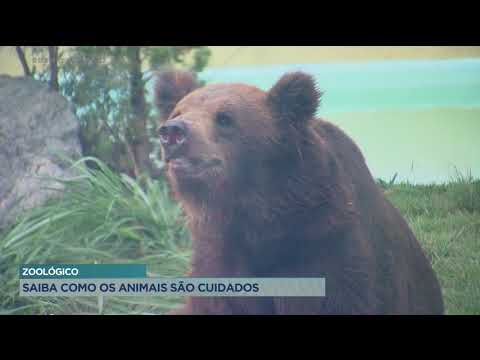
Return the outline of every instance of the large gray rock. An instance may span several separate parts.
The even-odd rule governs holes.
[[[81,153],[78,135],[78,122],[67,100],[57,93],[50,91],[46,84],[27,78],[16,78],[0,74],[0,228],[15,220],[16,216],[25,210],[44,203],[46,199],[61,192],[60,184],[38,178],[44,176],[68,177],[72,174],[68,167],[55,153],[60,153],[72,158],[78,157]],[[45,189],[51,186],[55,189]]]

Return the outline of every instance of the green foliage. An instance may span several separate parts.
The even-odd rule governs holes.
[[[199,72],[206,66],[211,52],[207,47],[191,46],[169,47],[78,46],[60,49],[58,64],[59,74],[60,93],[70,100],[81,125],[81,139],[84,155],[98,157],[118,172],[134,173],[131,162],[141,166],[149,155],[126,147],[134,147],[141,141],[148,148],[149,129],[153,127],[154,110],[146,98],[146,85],[156,70],[163,66],[178,66]],[[33,69],[35,78],[42,81],[48,81],[49,77],[48,65],[40,71]],[[47,59],[46,47],[32,47],[31,52],[39,59]],[[135,88],[133,78],[138,75],[140,92]],[[136,56],[135,49],[139,49],[139,57]],[[138,104],[135,110],[132,104]]]
[[[211,55],[211,51],[208,47],[198,46],[186,46],[166,47],[147,47],[143,48],[143,54],[148,60],[151,69],[154,70],[166,65],[173,66],[176,64],[180,66],[191,70],[195,72],[200,72],[205,68]]]
[[[124,123],[128,117],[130,111],[128,99],[129,94],[129,47],[107,46],[79,46],[69,50],[65,61],[61,64],[62,76],[62,93],[69,98],[76,107],[81,120],[89,121],[92,116],[100,120],[107,120],[113,123]],[[142,64],[149,64],[149,71],[154,71],[165,65],[175,65],[191,69],[196,72],[201,71],[207,65],[211,51],[205,47],[141,47]],[[151,77],[145,76],[144,85]],[[151,109],[149,105],[149,114]]]
[[[128,71],[124,55],[121,50],[116,47],[86,46],[79,46],[70,51],[69,55],[62,68],[62,76],[61,91],[75,106],[79,119],[83,122],[88,122],[95,118],[98,122],[107,121],[111,124],[115,122],[118,127],[125,126],[128,113],[129,113],[128,102],[129,91],[128,86]]]
[[[77,169],[78,176],[70,180],[57,180],[65,186],[65,194],[30,212],[15,226],[4,233],[0,240],[0,313],[23,313],[50,314],[98,312],[98,298],[43,298],[18,296],[18,265],[25,263],[138,263],[147,264],[150,271],[158,276],[182,276],[187,270],[190,253],[190,240],[184,226],[180,207],[170,200],[166,183],[143,179],[144,189],[134,180],[125,175],[115,174],[98,159],[85,158],[72,165]],[[103,299],[102,312],[107,313],[162,313],[179,304],[181,299],[173,297],[109,298]],[[98,169],[92,169],[85,166],[86,160],[96,162]]]

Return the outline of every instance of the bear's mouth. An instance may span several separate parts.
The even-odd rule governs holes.
[[[180,158],[175,158],[168,161],[169,168],[175,175],[180,176],[186,176],[195,177],[203,175],[207,170],[217,167],[221,165],[221,160],[216,158],[210,159],[205,159],[196,157],[194,158],[178,157]]]

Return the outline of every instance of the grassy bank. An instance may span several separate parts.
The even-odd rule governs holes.
[[[129,178],[117,176],[106,169],[102,171],[89,170],[79,163],[78,167],[80,176],[72,181],[65,182],[66,192],[64,196],[36,210],[12,229],[0,233],[0,314],[63,314],[80,313],[127,314],[131,313],[148,314],[162,314],[181,302],[181,298],[161,297],[57,298],[41,297],[18,297],[18,265],[24,263],[146,263],[152,276],[178,276],[184,274],[188,266],[190,243],[184,227],[179,207],[169,200],[167,187],[161,182],[147,182],[142,188]],[[381,182],[387,195],[406,217],[431,260],[442,284],[448,314],[480,314],[480,181],[459,176],[446,185],[428,186],[397,185]]]
[[[232,66],[286,64],[298,64],[332,62],[358,62],[378,60],[421,59],[439,59],[480,57],[480,47],[470,46],[211,46],[212,57],[208,65],[213,67]]]

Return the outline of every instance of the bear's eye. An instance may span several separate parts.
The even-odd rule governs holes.
[[[217,114],[215,120],[218,125],[222,127],[229,127],[233,125],[233,119],[231,115],[225,112],[221,112]]]

